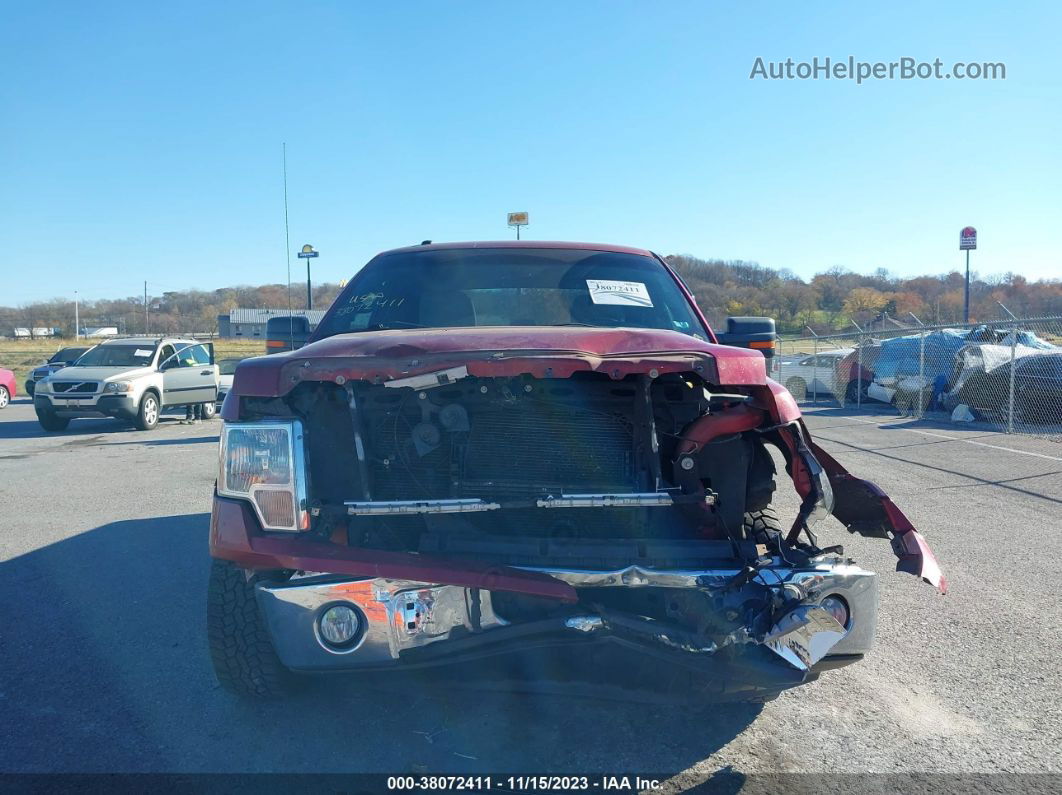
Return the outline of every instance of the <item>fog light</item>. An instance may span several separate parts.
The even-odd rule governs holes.
[[[846,602],[840,596],[831,595],[826,597],[821,601],[820,606],[827,610],[836,621],[843,627],[847,629],[850,617],[849,610]]]
[[[342,647],[351,645],[357,637],[361,623],[358,614],[353,608],[342,605],[334,605],[323,612],[319,619],[319,628],[322,639],[332,646]]]

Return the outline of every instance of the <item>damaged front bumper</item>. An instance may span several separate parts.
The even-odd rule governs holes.
[[[803,568],[772,567],[761,570],[756,579],[735,590],[729,586],[739,574],[739,570],[661,571],[632,567],[617,571],[541,570],[535,571],[575,587],[581,599],[558,614],[530,620],[506,617],[503,596],[479,588],[379,578],[348,579],[326,574],[304,576],[282,583],[258,583],[255,592],[279,658],[289,668],[305,671],[408,669],[453,665],[479,659],[538,653],[563,653],[597,659],[598,650],[607,646],[606,659],[632,656],[651,660],[656,677],[683,669],[718,696],[776,692],[815,679],[820,671],[859,660],[872,646],[876,622],[877,594],[875,574],[838,560]],[[667,599],[692,592],[716,593],[714,609],[734,616],[753,591],[775,590],[788,601],[764,633],[737,622],[734,631],[714,641],[678,625],[603,606],[594,595],[644,587],[655,589]],[[360,622],[357,638],[340,649],[332,646],[321,636],[320,617],[337,604],[353,608]],[[840,598],[848,609],[850,619],[843,628],[820,603],[829,596]]]

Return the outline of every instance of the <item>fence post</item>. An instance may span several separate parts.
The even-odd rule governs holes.
[[[924,404],[925,388],[925,329],[920,330],[919,374],[918,407],[917,418],[921,419],[924,415],[925,403]]]
[[[1007,434],[1013,433],[1014,408],[1015,386],[1015,366],[1017,337],[1017,327],[1015,326],[1011,332],[1012,341],[1011,344],[1011,356],[1009,372],[1008,407]]]
[[[857,408],[861,408],[862,378],[862,341],[861,336],[856,336],[857,354]]]
[[[816,337],[814,341],[813,353],[814,357],[813,374],[813,402],[817,404],[817,386],[819,370],[818,351],[819,353],[818,344],[818,338]]]

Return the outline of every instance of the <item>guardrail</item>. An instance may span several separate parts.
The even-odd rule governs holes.
[[[776,357],[768,363],[771,377],[788,387],[800,403],[858,407],[890,405],[901,415],[919,418],[926,417],[959,423],[979,422],[1004,432],[1039,435],[1062,440],[1062,317],[1042,317],[968,324],[863,330],[845,334],[779,338]]]

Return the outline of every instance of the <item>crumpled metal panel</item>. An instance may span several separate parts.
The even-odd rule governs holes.
[[[764,639],[764,645],[798,669],[807,671],[830,652],[848,634],[843,626],[823,607],[816,605],[800,605],[784,615],[775,625]]]

